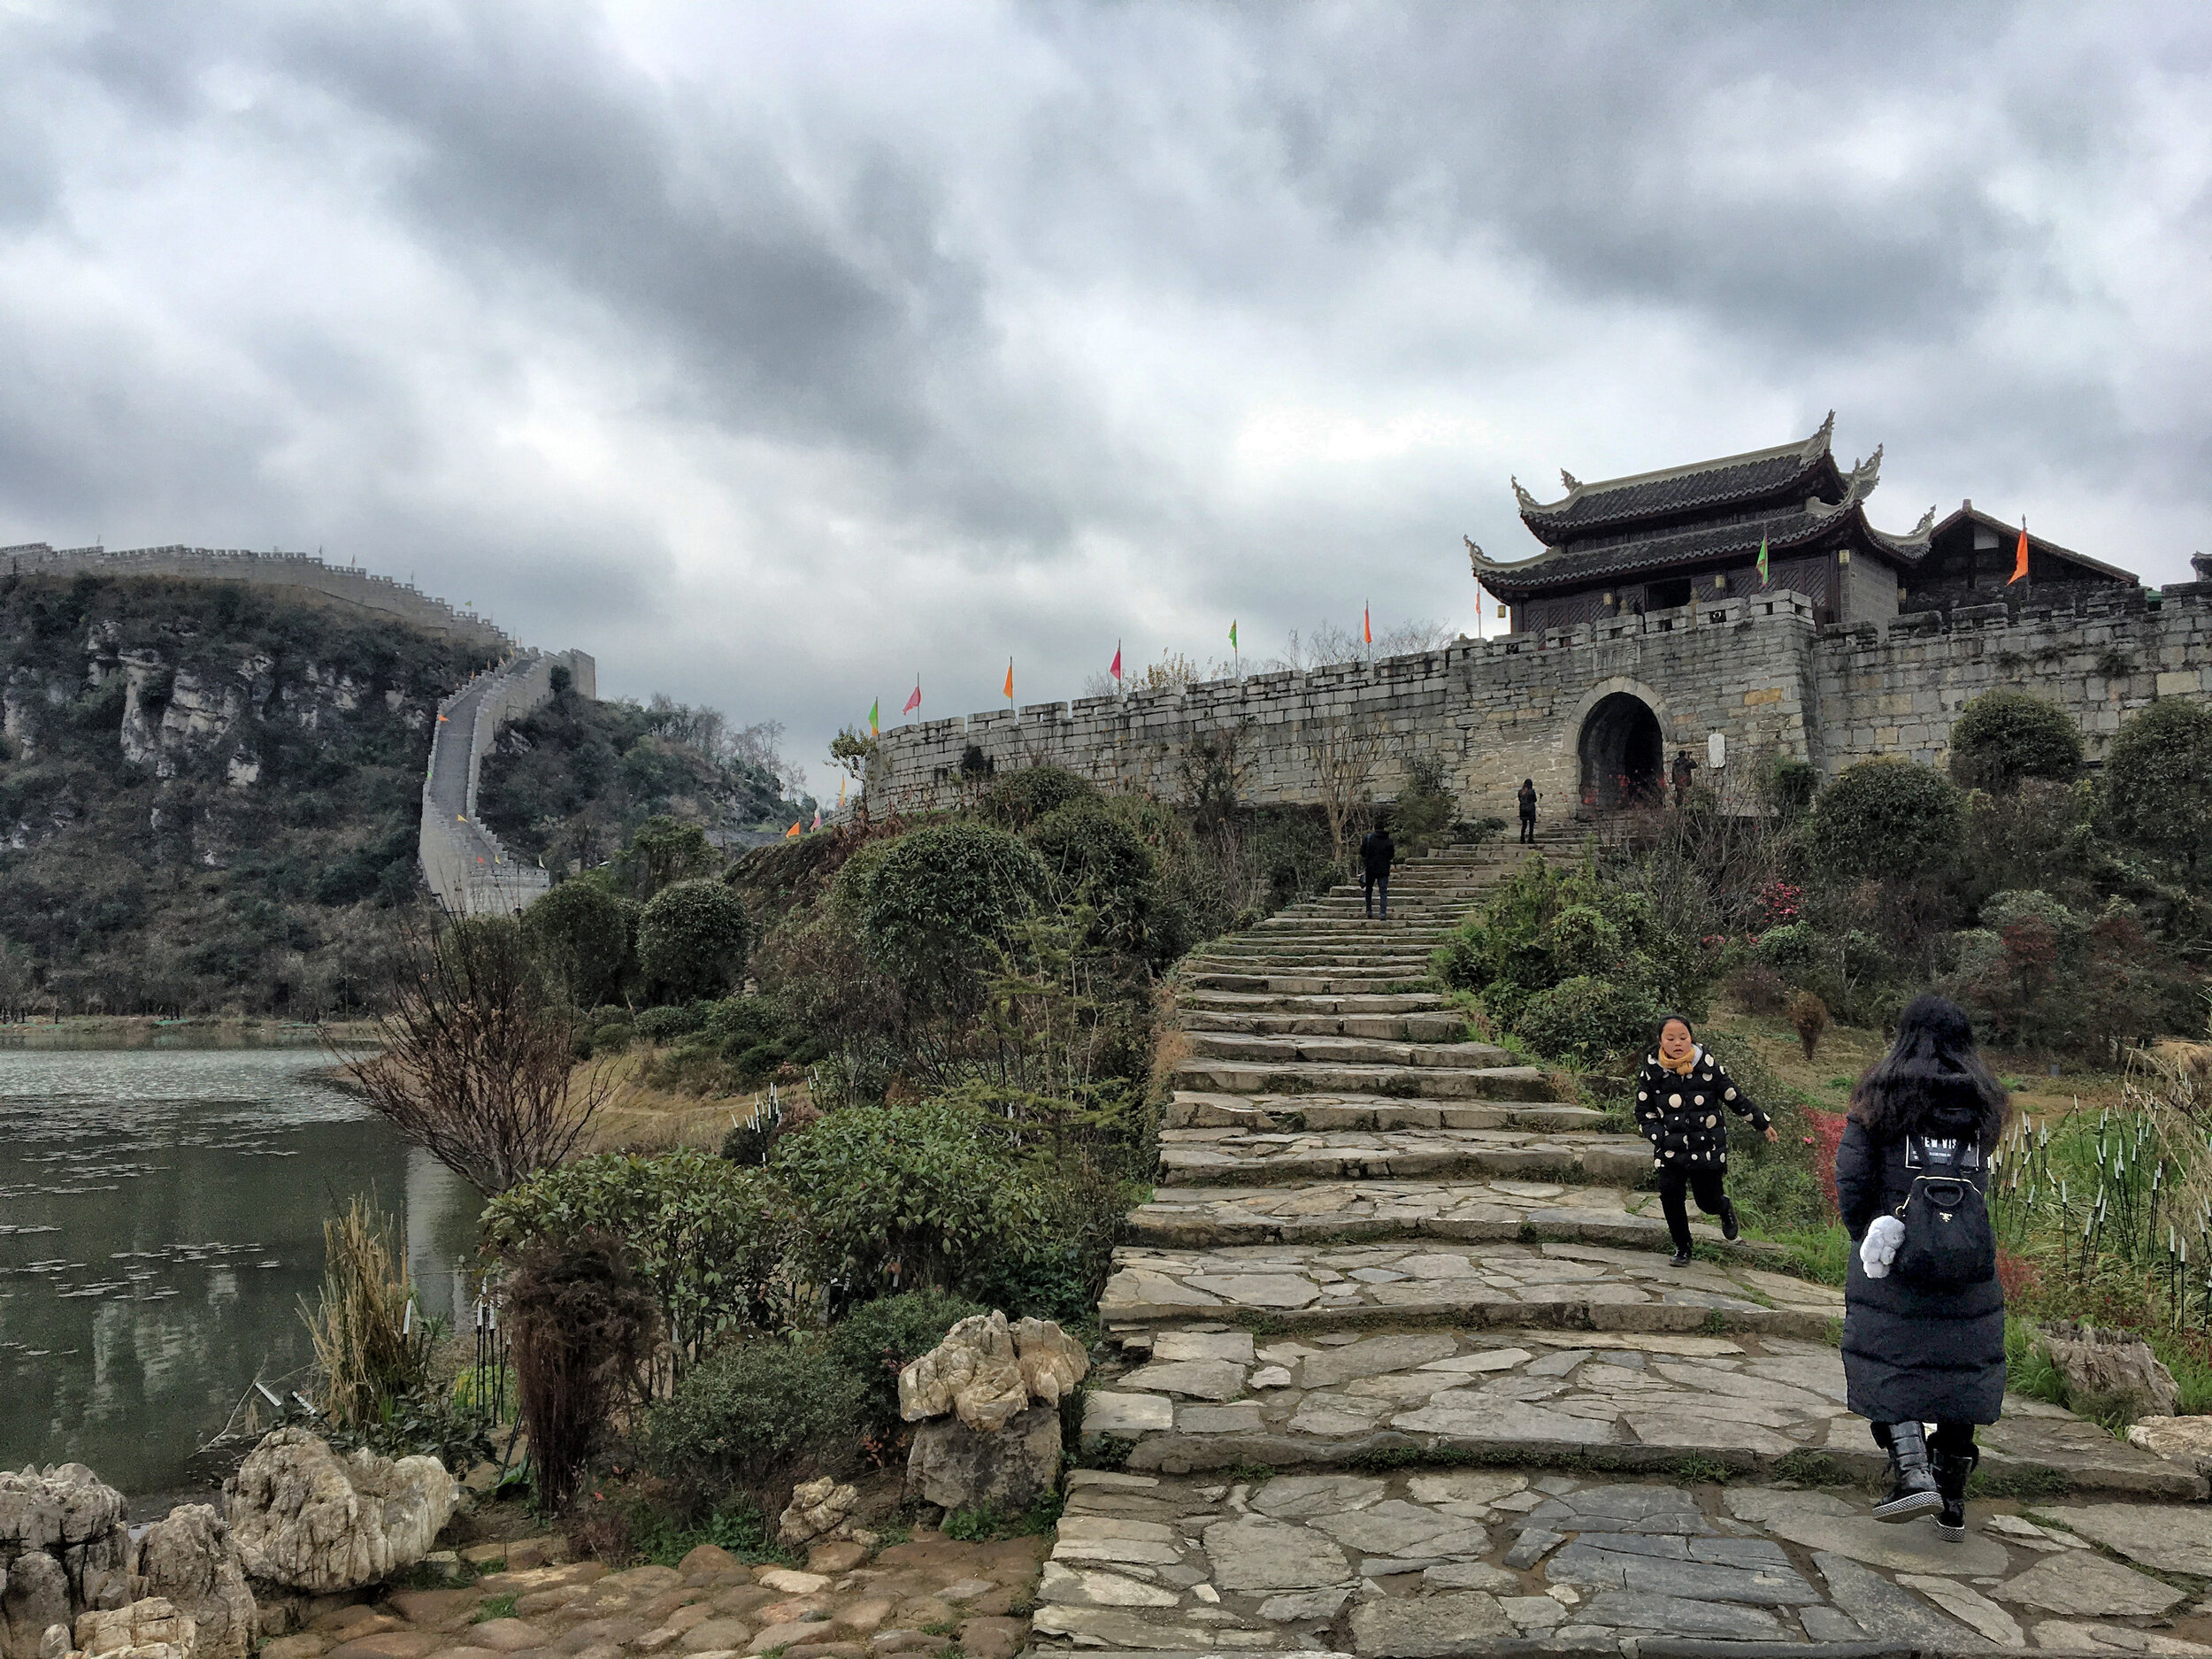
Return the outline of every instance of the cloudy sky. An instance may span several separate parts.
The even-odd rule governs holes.
[[[488,611],[527,642],[594,651],[604,695],[665,692],[788,724],[802,762],[879,695],[895,710],[919,672],[928,715],[992,707],[1010,653],[1022,702],[1076,695],[1112,652],[1224,654],[1230,619],[1260,657],[1317,622],[1475,621],[1463,534],[1502,557],[1532,552],[1507,485],[1633,472],[1801,436],[1832,406],[1844,460],[1886,445],[1875,521],[1895,530],[1962,498],[2161,581],[2212,537],[2212,10],[2198,5],[176,5],[0,0],[0,541],[318,548]]]

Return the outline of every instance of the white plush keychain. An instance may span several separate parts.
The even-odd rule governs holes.
[[[1859,1252],[1863,1271],[1870,1279],[1886,1277],[1902,1243],[1905,1231],[1902,1221],[1893,1215],[1883,1215],[1874,1219],[1863,1239]]]

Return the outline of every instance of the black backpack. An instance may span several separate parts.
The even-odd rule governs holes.
[[[1907,1198],[1894,1210],[1905,1230],[1892,1271],[1900,1279],[1916,1284],[1943,1286],[1984,1283],[1994,1276],[1996,1268],[1993,1233],[1978,1179],[1982,1163],[1978,1148],[1971,1140],[1939,1140],[1908,1135],[1905,1151],[1907,1169],[1915,1171]]]

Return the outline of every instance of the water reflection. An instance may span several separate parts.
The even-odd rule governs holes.
[[[223,1425],[252,1380],[293,1374],[312,1356],[298,1305],[320,1282],[322,1218],[354,1194],[373,1192],[386,1210],[403,1216],[408,1261],[426,1311],[447,1319],[467,1303],[463,1269],[473,1241],[477,1197],[463,1182],[397,1138],[354,1098],[316,1079],[328,1061],[313,1049],[0,1050],[0,1467],[76,1459],[128,1492],[179,1485],[189,1452]]]

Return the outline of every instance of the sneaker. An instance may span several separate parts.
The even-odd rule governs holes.
[[[1740,1237],[1740,1230],[1737,1211],[1732,1201],[1724,1199],[1722,1212],[1722,1232],[1724,1239],[1732,1241]]]
[[[1671,1259],[1671,1265],[1677,1267],[1684,1267],[1691,1264],[1693,1258],[1691,1248],[1685,1247],[1677,1249]]]

